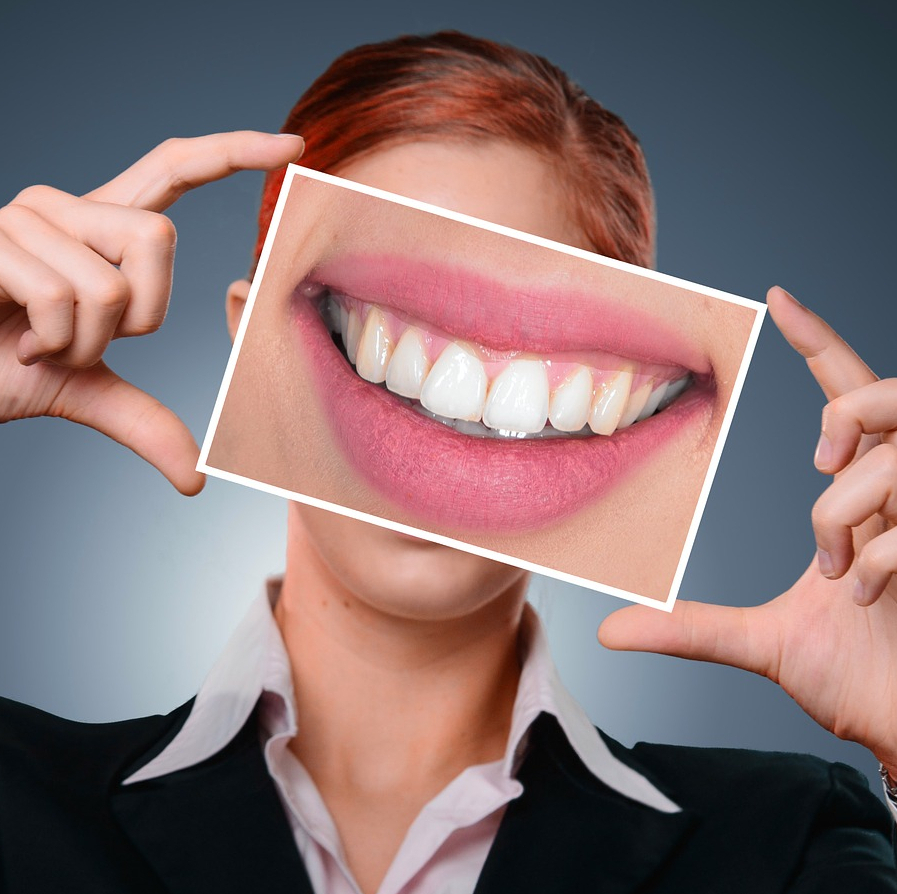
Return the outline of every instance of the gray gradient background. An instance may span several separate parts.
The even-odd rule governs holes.
[[[335,55],[356,43],[449,26],[514,43],[550,57],[629,122],[644,144],[659,199],[659,270],[755,299],[779,282],[828,317],[878,372],[893,374],[897,315],[890,276],[895,196],[895,7],[890,3],[746,2],[586,3],[380,2],[183,4],[4,2],[0,6],[0,111],[3,129],[0,201],[35,181],[82,193],[111,176],[165,137],[240,128],[277,129],[294,99]],[[279,499],[212,478],[200,498],[181,498],[151,467],[92,431],[51,419],[8,424],[0,430],[0,569],[0,693],[69,717],[99,721],[169,710],[193,693],[266,575],[281,568],[285,506]],[[763,601],[793,583],[813,553],[809,509],[826,482],[811,466],[822,398],[804,367],[767,320],[679,597],[742,605]],[[535,583],[562,676],[596,721],[617,738],[808,751],[875,773],[870,755],[819,730],[775,685],[737,670],[655,656],[610,654],[596,645],[594,630],[619,600],[543,579]],[[160,334],[112,346],[110,365],[174,408],[202,438],[229,352],[222,302],[226,285],[248,268],[261,176],[247,173],[185,197],[172,212],[180,236],[172,310]]]

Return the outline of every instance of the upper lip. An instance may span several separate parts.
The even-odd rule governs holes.
[[[318,264],[305,278],[306,282],[318,284],[369,303],[385,306],[431,323],[453,337],[477,343],[495,351],[522,351],[547,354],[574,351],[599,350],[635,361],[664,364],[682,368],[702,377],[713,372],[709,359],[693,339],[640,308],[628,306],[606,293],[597,293],[559,283],[505,283],[465,268],[395,255],[345,254]]]

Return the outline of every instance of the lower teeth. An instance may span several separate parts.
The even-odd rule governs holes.
[[[587,426],[578,432],[561,432],[547,424],[542,430],[536,433],[526,433],[499,429],[493,430],[479,422],[451,419],[433,413],[426,409],[420,402],[399,398],[404,403],[417,413],[440,423],[464,435],[486,438],[499,439],[526,440],[539,440],[543,439],[595,437],[594,433]]]

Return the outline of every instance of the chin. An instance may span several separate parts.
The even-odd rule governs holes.
[[[396,549],[380,551],[366,567],[374,572],[357,574],[358,566],[342,570],[351,576],[349,587],[359,599],[371,608],[393,616],[418,621],[449,621],[471,616],[498,601],[514,604],[521,602],[525,591],[527,574],[520,569],[447,547],[390,532],[396,539]]]
[[[473,554],[330,512],[294,503],[293,507],[300,517],[305,536],[343,590],[369,609],[398,618],[417,621],[449,621],[467,617],[497,602],[511,606],[522,603],[529,574],[521,569]]]

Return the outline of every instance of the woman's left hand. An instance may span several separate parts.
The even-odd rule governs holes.
[[[829,401],[822,414],[822,434],[816,456],[817,469],[836,476],[814,506],[812,521],[819,551],[805,572],[789,590],[762,606],[743,608],[679,601],[670,615],[639,605],[610,614],[599,630],[600,641],[609,648],[658,652],[744,668],[777,682],[815,720],[838,736],[864,744],[888,769],[892,778],[897,778],[897,527],[897,379],[880,380],[826,323],[778,287],[768,293],[768,310],[785,337],[804,357]]]

